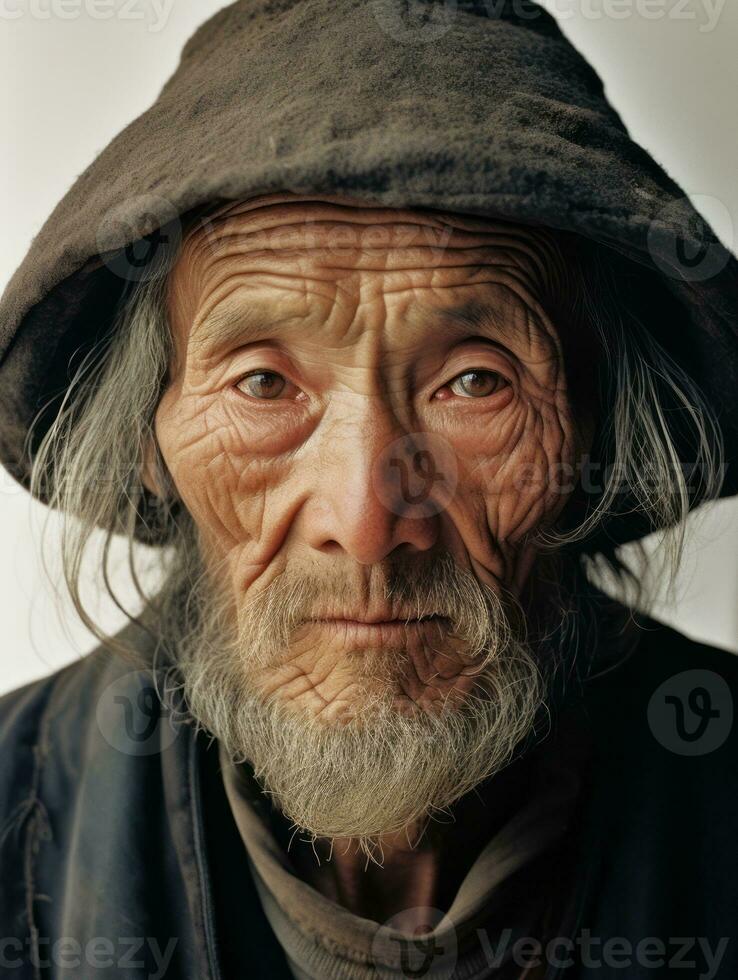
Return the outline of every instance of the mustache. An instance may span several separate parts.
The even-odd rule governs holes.
[[[295,634],[306,622],[325,616],[325,610],[392,608],[394,616],[401,618],[443,617],[450,624],[447,639],[456,641],[469,661],[480,660],[473,669],[482,672],[495,655],[514,641],[524,642],[526,638],[525,614],[517,598],[502,586],[494,588],[479,580],[471,570],[459,565],[447,551],[421,563],[386,563],[372,567],[365,582],[358,587],[349,575],[330,576],[312,569],[299,572],[286,567],[267,585],[248,594],[242,601],[231,606],[231,617],[235,630],[241,630],[240,641],[248,641],[251,663],[264,667],[273,666],[275,652],[289,646]],[[211,603],[224,602],[228,590],[212,579]]]

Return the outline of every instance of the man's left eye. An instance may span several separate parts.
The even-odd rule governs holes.
[[[281,374],[268,370],[258,370],[247,375],[238,382],[235,387],[249,396],[262,400],[274,399],[281,395],[287,385],[287,381]]]
[[[493,370],[485,369],[473,369],[457,376],[449,385],[452,391],[465,397],[488,397],[509,384],[503,376]]]

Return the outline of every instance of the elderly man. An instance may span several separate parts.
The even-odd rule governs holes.
[[[0,447],[5,466],[39,498],[65,514],[64,571],[79,614],[102,640],[94,653],[0,701],[4,966],[19,976],[252,977],[647,977],[686,965],[696,977],[735,977],[737,747],[730,714],[738,670],[731,655],[697,643],[610,598],[590,581],[595,565],[629,581],[616,545],[676,525],[701,501],[734,492],[737,267],[671,180],[627,135],[592,71],[533,4],[423,4],[428,19],[409,21],[400,3],[237,2],[200,28],[156,104],[112,143],[59,204],[4,296]],[[105,636],[80,593],[81,560],[102,528],[101,581],[117,597],[108,546],[122,534],[141,602],[120,634]],[[678,534],[663,539],[664,573],[673,577],[682,545]]]

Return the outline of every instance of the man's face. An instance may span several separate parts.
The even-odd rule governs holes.
[[[308,730],[336,729],[379,703],[396,718],[471,702],[480,667],[495,671],[508,597],[518,596],[536,560],[528,535],[560,514],[567,498],[550,474],[573,471],[591,436],[591,418],[574,417],[564,369],[565,325],[551,323],[543,301],[565,287],[568,270],[553,238],[544,231],[438,212],[389,210],[272,195],[228,207],[206,231],[187,236],[170,276],[169,313],[177,360],[156,416],[156,432],[164,462],[197,528],[209,566],[235,612],[241,644],[238,669],[254,702],[267,701]]]

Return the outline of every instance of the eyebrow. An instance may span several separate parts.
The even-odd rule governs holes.
[[[505,316],[497,305],[474,299],[455,306],[431,306],[417,301],[412,304],[408,316],[415,323],[435,323],[441,328],[455,327],[460,332],[471,328],[486,333],[493,342],[497,337],[508,342],[514,348],[530,351],[552,341],[535,316],[527,317],[527,326],[535,328],[524,332],[519,329],[519,316]],[[251,304],[219,304],[199,324],[196,331],[196,346],[207,353],[218,351],[235,343],[243,346],[276,334],[286,335],[300,327],[305,319],[304,313],[297,310],[275,320],[267,305],[262,302]]]
[[[419,303],[414,304],[423,317],[434,320],[448,328],[449,324],[456,326],[460,330],[475,329],[487,335],[487,339],[503,341],[513,350],[530,353],[536,353],[542,349],[551,350],[552,338],[541,322],[539,317],[532,313],[525,318],[525,330],[520,329],[520,315],[519,310],[523,308],[523,303],[509,307],[515,311],[512,315],[507,315],[495,304],[476,299],[473,299],[452,307],[434,307]]]
[[[198,348],[210,351],[219,350],[237,341],[244,345],[264,337],[267,332],[271,332],[280,324],[270,319],[262,304],[242,304],[236,305],[219,304],[199,324],[194,335],[195,343]]]

